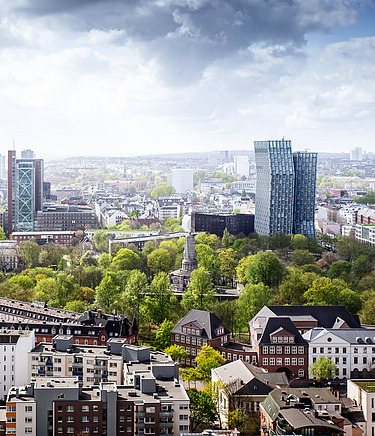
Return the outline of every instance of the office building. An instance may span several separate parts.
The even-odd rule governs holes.
[[[264,235],[270,235],[277,232],[282,232],[287,234],[300,233],[307,237],[315,237],[315,199],[317,154],[305,152],[292,153],[291,140],[254,141],[254,145],[257,174],[255,220],[255,232]]]
[[[175,190],[176,194],[182,194],[188,191],[192,191],[193,189],[193,169],[179,168],[181,169],[173,169],[172,172],[172,185]]]
[[[0,180],[2,180],[6,178],[5,163],[5,156],[4,156],[0,154]]]
[[[43,206],[43,160],[39,159],[24,158],[16,159],[16,150],[8,150],[8,233],[15,231],[33,231],[35,226],[36,213],[42,210]]]
[[[293,158],[295,173],[294,203],[293,220],[293,234],[301,234],[309,238],[316,238],[315,221],[315,209],[316,187],[317,161],[317,153],[305,152],[293,152]]]
[[[230,234],[237,235],[241,233],[245,234],[247,237],[250,233],[254,233],[254,215],[252,214],[215,213],[206,213],[192,212],[191,217],[191,228],[193,232],[203,232],[215,234],[221,238],[225,229],[227,229]]]
[[[363,152],[361,147],[357,147],[352,150],[350,150],[350,160],[353,161],[362,161],[363,157]]]
[[[56,204],[57,205],[50,205],[37,212],[36,219],[35,230],[40,231],[73,231],[81,229],[95,228],[97,223],[96,215],[94,210],[88,206]]]
[[[234,168],[235,174],[236,174],[241,177],[248,177],[249,175],[249,160],[248,156],[234,156]]]
[[[25,149],[21,151],[21,159],[35,159],[35,154],[33,150],[27,149]]]

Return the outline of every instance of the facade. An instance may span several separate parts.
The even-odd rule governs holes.
[[[212,369],[211,382],[219,382],[219,403],[218,410],[220,414],[221,422],[226,426],[228,422],[228,412],[238,409],[242,409],[245,415],[258,414],[260,410],[260,404],[272,390],[279,386],[288,386],[288,379],[284,373],[270,373],[263,369],[252,365],[241,360],[237,360],[226,364],[220,367]]]
[[[18,245],[16,241],[2,240],[0,243],[0,265],[1,271],[6,272],[11,270],[17,268],[19,260],[18,251]]]
[[[293,158],[295,173],[294,203],[293,222],[293,234],[302,234],[306,237],[311,238],[316,238],[315,223],[315,209],[316,187],[317,161],[317,153],[305,152],[293,152]]]
[[[234,156],[234,170],[237,175],[242,177],[243,176],[248,177],[249,175],[249,160],[248,156]]]
[[[323,435],[338,436],[346,433],[344,429],[345,422],[344,418],[340,415],[341,409],[341,401],[331,393],[328,388],[275,388],[261,404],[261,436],[282,435]]]
[[[362,377],[367,378],[375,375],[375,329],[368,329],[364,328],[358,329],[335,329],[315,328],[302,335],[309,342],[309,364],[313,363],[320,357],[330,358],[338,369],[338,378],[357,378]]]
[[[172,183],[171,183],[177,194],[182,194],[188,191],[193,191],[193,176],[194,172],[193,169],[179,168],[181,169],[173,169],[172,172]]]
[[[42,210],[43,206],[43,179],[44,175],[43,160],[26,158],[17,159],[15,150],[8,150],[8,232],[19,231],[34,231],[37,212]]]
[[[250,214],[241,214],[207,213],[192,212],[191,217],[191,226],[193,231],[198,232],[205,232],[215,234],[221,238],[226,228],[230,234],[236,235],[243,233],[248,236],[250,233],[254,233],[254,215]]]
[[[35,344],[35,335],[33,331],[14,332],[16,331],[2,329],[0,333],[0,347],[1,351],[0,356],[0,399],[4,400],[11,386],[24,384],[28,382],[28,368],[25,357],[30,350],[34,348]]]
[[[277,232],[292,233],[293,225],[294,189],[295,177],[291,144],[291,140],[284,140],[264,141],[255,141],[254,145],[257,175],[256,198],[255,221],[255,232],[264,235],[269,235]]]
[[[315,237],[315,202],[317,154],[305,152],[292,153],[291,140],[254,141],[255,154],[257,173],[255,223],[255,231],[260,234],[269,235],[278,232],[289,234],[294,233],[300,233],[307,237]]]
[[[375,245],[375,224],[370,225],[370,224],[365,225],[361,224],[356,224],[355,229],[355,238],[360,241],[365,243],[369,243],[370,244]]]
[[[87,386],[82,386],[79,382],[79,377],[50,376],[33,378],[30,384],[22,388],[12,388],[7,397],[7,431],[24,422],[25,413],[33,414],[30,423],[35,423],[35,427],[26,433],[40,436],[76,434],[80,433],[94,435],[127,436],[151,434],[156,435],[178,435],[189,430],[189,398],[179,382],[178,364],[174,363],[169,356],[159,352],[150,352],[150,348],[129,346],[118,340],[114,340],[109,343],[107,358],[119,358],[123,363],[123,378],[122,383],[103,381]],[[27,411],[25,405],[31,405]],[[21,409],[16,408],[21,403]]]
[[[11,239],[17,241],[17,243],[28,240],[32,238],[36,239],[36,241],[41,243],[48,242],[59,243],[57,244],[69,246],[72,242],[75,237],[75,231],[49,231],[51,232],[43,231],[31,231],[29,232],[13,232],[11,235]]]
[[[210,194],[216,192],[220,192],[218,193],[224,192],[222,191],[226,189],[226,183],[223,179],[219,178],[208,178],[204,179],[200,179],[200,188],[203,193]]]

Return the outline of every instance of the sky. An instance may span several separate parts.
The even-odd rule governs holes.
[[[375,0],[0,0],[0,154],[4,153],[14,145],[17,150],[32,148],[40,158],[75,156],[127,156],[174,152],[253,149],[253,140],[292,139],[293,150],[308,149],[320,152],[346,152],[358,146],[375,153]]]

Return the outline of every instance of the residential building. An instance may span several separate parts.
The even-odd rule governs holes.
[[[350,150],[350,160],[353,161],[362,161],[363,157],[362,147],[357,147],[352,150]]]
[[[224,191],[226,187],[226,183],[223,179],[219,178],[208,178],[204,179],[200,179],[200,188],[201,192],[208,194],[210,194],[216,192],[222,192]]]
[[[15,268],[17,268],[19,260],[18,251],[18,245],[16,241],[2,240],[0,243],[0,267],[2,272],[7,272]]]
[[[293,157],[295,175],[294,198],[293,223],[293,234],[302,234],[306,237],[311,238],[316,238],[315,221],[315,209],[316,187],[317,163],[317,153],[305,152],[294,152]]]
[[[309,344],[309,365],[321,357],[330,358],[338,369],[338,378],[357,378],[362,377],[367,378],[375,375],[375,329],[369,329],[365,328],[357,329],[353,328],[339,329],[314,328],[304,334],[303,337]]]
[[[29,351],[33,349],[35,345],[35,335],[33,331],[24,331],[20,332],[11,330],[1,329],[0,334],[0,399],[4,400],[11,386],[24,384],[28,382],[28,367],[25,357]]]
[[[277,388],[268,394],[267,398],[261,403],[261,436],[282,435],[324,435],[337,436],[345,434],[344,426],[345,420],[340,414],[342,405],[339,399],[332,394],[328,388]]]
[[[241,233],[245,234],[247,237],[250,233],[254,233],[254,215],[252,214],[217,213],[201,213],[193,211],[191,215],[191,226],[193,231],[198,232],[205,232],[218,235],[216,236],[222,237],[225,229],[227,229],[230,234],[237,235]]]
[[[236,182],[232,182],[232,189],[236,190],[237,192],[242,193],[244,190],[246,194],[254,194],[256,189],[256,185],[255,185],[254,181],[234,181]]]
[[[16,150],[8,150],[8,233],[15,231],[34,231],[37,212],[42,210],[43,206],[43,159],[26,158],[16,159]]]
[[[280,372],[276,373],[267,372],[265,369],[257,367],[241,360],[237,360],[226,364],[212,370],[211,378],[212,382],[219,383],[219,404],[218,408],[221,422],[226,427],[228,423],[228,413],[233,410],[240,409],[247,415],[253,414],[258,415],[260,411],[260,404],[272,390],[279,386],[287,387],[289,383],[285,373]]]
[[[171,183],[177,194],[182,194],[188,191],[193,191],[193,175],[194,173],[193,169],[180,168],[178,169],[172,169],[172,181]]]
[[[340,228],[340,224],[336,222],[332,221],[328,221],[323,223],[323,233],[331,235],[336,236],[340,235],[341,230]]]
[[[369,436],[375,435],[375,379],[367,379],[357,380],[347,380],[347,398],[353,400],[355,404],[363,413],[364,419],[364,423],[358,423],[362,430],[364,435]]]
[[[249,160],[248,156],[234,156],[234,168],[235,174],[236,174],[241,177],[248,177],[249,175]]]
[[[34,413],[36,425],[36,432],[31,434],[40,436],[76,434],[80,432],[84,434],[115,436],[127,436],[151,434],[158,435],[178,435],[189,430],[189,398],[179,382],[178,373],[178,364],[174,363],[170,357],[160,352],[150,352],[150,348],[130,346],[118,339],[109,341],[107,359],[119,358],[123,363],[124,374],[123,383],[98,381],[96,385],[84,386],[79,381],[79,377],[50,376],[33,378],[28,386],[21,388],[14,388],[9,392],[7,400],[7,415],[11,418],[7,424],[7,430],[23,422],[26,409],[17,409],[18,404],[34,406],[27,413]],[[87,367],[84,362],[78,369]]]
[[[277,232],[292,233],[300,233],[308,237],[315,237],[315,201],[317,158],[317,153],[299,152],[292,154],[291,140],[254,141],[254,145],[257,174],[255,221],[255,231],[260,234],[269,235]]]
[[[240,436],[240,432],[236,429],[232,430],[220,430],[210,429],[206,429],[201,432],[197,433],[181,433],[181,436]]]
[[[230,341],[230,331],[226,329],[220,319],[213,313],[201,310],[191,309],[177,324],[171,332],[172,336],[172,344],[177,345],[186,350],[188,354],[188,358],[182,360],[182,364],[189,366],[195,366],[195,358],[199,353],[202,346],[208,345],[220,352],[227,361],[242,360],[256,364],[257,358],[255,351],[247,344],[238,343]]]
[[[369,224],[365,225],[361,224],[356,224],[355,229],[355,238],[360,241],[365,243],[369,243],[370,244],[375,245],[375,224]]]

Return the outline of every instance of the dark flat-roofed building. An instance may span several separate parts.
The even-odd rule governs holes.
[[[230,213],[232,214],[206,213],[192,212],[191,217],[191,227],[193,232],[205,232],[215,234],[219,237],[223,237],[223,233],[226,228],[230,234],[237,235],[241,233],[245,234],[247,237],[250,233],[254,233],[254,215],[250,214],[238,214]]]

